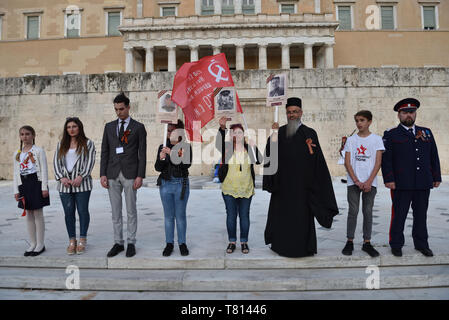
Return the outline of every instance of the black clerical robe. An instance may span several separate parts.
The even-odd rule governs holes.
[[[333,217],[338,214],[338,210],[330,174],[320,146],[316,132],[303,124],[298,129],[293,137],[286,138],[286,125],[280,128],[278,134],[278,169],[275,175],[263,175],[263,189],[272,193],[269,208],[265,233],[265,244],[271,244],[271,249],[282,256],[291,257],[300,257],[309,256],[317,253],[317,245],[314,216],[322,227],[331,228]],[[276,161],[270,158],[270,140],[268,140],[266,151],[267,161]],[[306,141],[310,137],[311,142],[310,149]],[[265,167],[272,164],[265,163]],[[312,147],[313,154],[309,151]]]

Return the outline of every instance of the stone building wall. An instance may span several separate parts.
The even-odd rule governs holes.
[[[163,89],[170,89],[173,82],[174,73],[161,73],[105,74],[30,77],[18,78],[0,78],[0,145],[2,152],[0,156],[0,179],[12,179],[12,156],[19,146],[18,129],[23,125],[32,125],[37,132],[36,144],[43,147],[47,153],[50,179],[54,178],[52,160],[57,142],[61,135],[66,116],[78,116],[83,122],[87,136],[96,142],[97,160],[93,176],[98,179],[101,140],[105,123],[116,119],[112,99],[123,90],[131,99],[131,116],[145,124],[148,133],[147,166],[147,175],[155,175],[154,166],[157,148],[162,141],[163,125],[156,122],[155,114],[157,93]],[[350,134],[355,128],[353,116],[358,110],[367,109],[373,112],[372,132],[382,135],[383,131],[398,124],[397,114],[392,110],[394,104],[402,98],[415,97],[421,101],[421,107],[418,111],[417,125],[431,127],[437,141],[443,174],[449,174],[449,112],[449,68],[380,68],[376,69],[331,69],[289,70],[289,96],[300,96],[303,100],[303,122],[316,130],[332,174],[341,176],[345,172],[343,166],[337,164],[341,136]],[[271,71],[232,71],[233,79],[239,94],[249,128],[257,132],[262,129],[269,130],[274,118],[273,110],[264,106],[266,93],[265,80]],[[213,120],[204,129],[212,129],[209,135],[205,134],[201,152],[219,156],[213,153],[212,139],[218,127],[218,120]],[[192,175],[211,175],[212,164],[194,164],[190,171]],[[279,118],[281,125],[286,123],[284,108],[280,108]],[[267,135],[261,135],[257,142],[263,150]],[[195,146],[194,152],[198,157],[200,146]]]

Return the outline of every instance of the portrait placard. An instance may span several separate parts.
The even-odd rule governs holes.
[[[157,121],[161,123],[177,123],[178,117],[178,110],[177,106],[175,102],[171,100],[172,92],[168,90],[163,90],[158,93],[158,98],[157,117]]]
[[[288,77],[286,73],[282,73],[280,74],[271,74],[267,79],[267,106],[277,106],[285,104],[287,99]]]
[[[236,113],[236,94],[235,87],[224,87],[220,88],[214,92],[214,96],[215,116],[219,118],[224,116],[228,118],[228,120],[232,120],[232,117],[235,117]]]

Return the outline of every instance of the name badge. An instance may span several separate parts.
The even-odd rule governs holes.
[[[120,154],[124,153],[124,148],[122,147],[117,147],[116,150],[116,154]]]

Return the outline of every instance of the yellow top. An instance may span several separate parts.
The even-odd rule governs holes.
[[[250,198],[254,193],[254,187],[252,178],[251,173],[250,160],[247,151],[238,151],[240,152],[235,152],[229,161],[228,166],[228,171],[225,179],[222,184],[222,190],[223,194],[232,196],[235,198]],[[240,169],[240,164],[241,166],[241,172]]]

